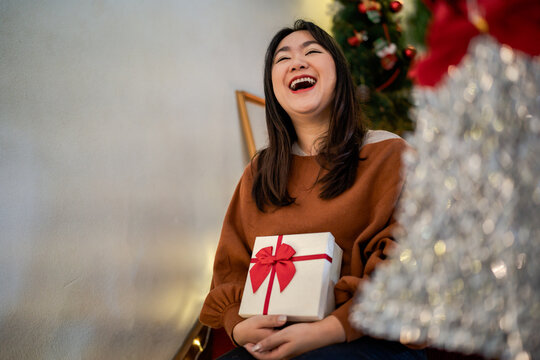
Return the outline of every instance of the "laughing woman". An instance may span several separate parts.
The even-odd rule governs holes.
[[[397,225],[394,219],[394,208],[401,192],[403,181],[400,176],[401,155],[407,146],[399,136],[383,131],[366,131],[361,123],[352,81],[345,57],[332,37],[313,23],[298,20],[292,28],[284,28],[274,36],[267,50],[265,62],[264,84],[269,145],[257,154],[244,172],[227,211],[215,259],[211,290],[206,299],[200,317],[201,322],[215,328],[223,326],[231,338],[239,347],[225,355],[224,359],[280,359],[297,357],[303,359],[425,359],[424,352],[410,349],[400,344],[367,337],[352,327],[348,319],[352,298],[359,285],[368,278],[376,265],[384,260],[394,241],[392,234]],[[337,309],[323,320],[309,323],[298,323],[286,326],[286,316],[260,315],[245,319],[238,315],[239,307],[256,236],[330,231],[343,251],[341,277],[335,288]]]

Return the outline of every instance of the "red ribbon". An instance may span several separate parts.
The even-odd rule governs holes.
[[[296,270],[293,261],[297,261],[321,259],[325,259],[332,263],[332,258],[326,254],[322,254],[293,257],[296,252],[289,244],[282,244],[283,235],[279,235],[276,247],[276,255],[272,255],[273,246],[266,247],[258,251],[255,258],[250,261],[255,264],[250,270],[250,278],[254,294],[258,290],[270,272],[270,278],[268,286],[263,310],[263,314],[267,316],[271,292],[276,273],[277,275],[281,293],[288,286],[295,274]]]

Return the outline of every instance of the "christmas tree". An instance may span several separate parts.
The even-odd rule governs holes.
[[[363,113],[371,128],[388,130],[400,134],[413,128],[412,123],[409,117],[411,83],[407,76],[409,66],[416,53],[415,47],[405,46],[401,28],[394,17],[403,7],[401,0],[364,0],[360,1],[340,0],[336,2],[338,9],[333,19],[333,29],[334,36],[342,48],[349,62],[353,78],[357,86],[357,93]]]

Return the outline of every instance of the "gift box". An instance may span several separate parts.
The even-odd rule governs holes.
[[[267,314],[287,315],[288,321],[312,321],[321,320],[335,309],[334,287],[339,278],[341,266],[342,251],[330,232],[321,233],[282,235],[257,237],[254,244],[252,259],[246,281],[240,308],[239,315],[246,318],[254,315]]]

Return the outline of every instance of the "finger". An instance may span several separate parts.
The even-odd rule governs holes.
[[[255,345],[251,343],[244,346],[251,355],[257,359],[262,360],[283,360],[288,351],[285,349],[286,345],[263,352],[259,351],[254,351]]]
[[[284,315],[261,315],[260,317],[259,315],[257,320],[260,327],[277,327],[281,326],[285,324],[288,318]]]
[[[249,353],[251,355],[255,358],[257,359],[261,359],[267,355],[253,350],[255,344],[251,343],[248,343],[244,345],[244,347]]]
[[[265,352],[270,351],[281,346],[289,341],[289,339],[283,331],[278,331],[273,334],[263,339],[253,346],[253,351],[258,352]]]

